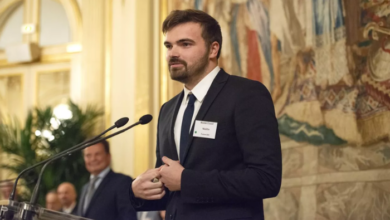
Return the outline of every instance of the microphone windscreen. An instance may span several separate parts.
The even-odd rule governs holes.
[[[140,124],[141,124],[143,125],[148,123],[153,119],[152,115],[149,114],[147,115],[142,116],[139,120]]]
[[[117,128],[119,128],[125,125],[129,120],[129,118],[128,117],[124,117],[120,119],[115,122],[116,129]]]

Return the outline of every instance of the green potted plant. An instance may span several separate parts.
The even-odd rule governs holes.
[[[22,128],[16,120],[11,120],[6,123],[0,123],[0,150],[7,158],[7,163],[1,163],[1,167],[10,171],[16,175],[26,168],[46,159],[55,154],[65,150],[83,141],[92,136],[101,116],[103,115],[103,111],[93,106],[89,106],[84,110],[70,100],[67,105],[61,105],[55,108],[47,107],[43,109],[37,108],[29,112]],[[39,203],[43,206],[45,199],[45,194],[49,191],[56,188],[62,182],[70,182],[74,184],[79,193],[83,184],[88,181],[89,174],[86,170],[82,156],[82,152],[78,152],[53,162],[47,167],[43,175],[39,197]],[[40,166],[22,176],[20,184],[25,186],[23,193],[18,193],[18,201],[29,201],[31,193],[33,190],[41,168]]]

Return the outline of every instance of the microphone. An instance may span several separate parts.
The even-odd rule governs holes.
[[[73,147],[68,150],[67,151],[74,149],[84,144],[92,141],[97,139],[105,134],[109,131],[115,128],[119,128],[125,125],[129,120],[127,117],[123,117],[115,122],[113,126],[110,127],[103,132],[97,136],[93,138],[87,140]],[[28,171],[33,169],[36,167],[46,163],[51,160],[58,155],[66,151],[64,151],[58,154],[51,157],[34,165],[27,168],[20,172],[15,180],[13,187],[12,193],[10,195],[9,200],[12,201],[14,200],[16,189],[18,181],[22,175]]]
[[[143,125],[148,123],[153,119],[152,115],[149,114],[147,115],[142,116],[139,120],[139,123]]]
[[[139,121],[129,126],[106,137],[97,139],[83,145],[82,146],[78,145],[65,152],[62,152],[49,159],[44,165],[42,168],[32,195],[30,202],[31,205],[35,205],[38,199],[39,189],[43,173],[46,167],[52,162],[64,156],[80,150],[82,150],[88,147],[110,138],[114,136],[118,135],[128,130],[137,125],[142,124],[142,125],[147,124],[151,121],[153,117],[150,115],[143,115],[139,120]],[[127,117],[126,121],[121,119],[117,121],[119,125],[123,126],[123,125],[127,123],[129,119]]]
[[[124,117],[120,119],[115,122],[114,124],[116,128],[119,128],[125,125],[129,120],[129,118],[128,117]]]

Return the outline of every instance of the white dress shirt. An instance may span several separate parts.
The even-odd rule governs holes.
[[[96,180],[95,184],[95,188],[96,190],[104,178],[109,172],[110,171],[110,167],[108,167],[105,169],[97,175],[99,178],[100,179]],[[95,176],[93,175],[91,175],[90,177],[91,181]]]
[[[62,210],[64,213],[71,214],[71,213],[75,207],[76,206],[76,202],[74,202],[67,208],[63,207]]]
[[[94,184],[94,186],[95,192],[103,180],[109,172],[110,171],[110,167],[109,166],[106,168],[97,175],[97,177],[99,177]],[[90,200],[89,204],[86,203],[87,195],[85,195],[84,200],[84,204],[83,211],[84,213],[87,209],[91,201]],[[90,183],[96,176],[91,174],[90,177]],[[88,194],[88,190],[89,186],[88,186],[86,194],[87,192]],[[91,197],[90,199],[92,199]],[[93,198],[93,195],[92,196]]]
[[[196,97],[196,100],[194,104],[194,111],[191,123],[190,129],[190,131],[192,127],[197,114],[209,89],[213,81],[220,70],[220,67],[217,66],[196,85],[191,91],[184,87],[184,96],[177,115],[174,127],[174,137],[178,155],[180,155],[180,144],[181,130],[184,112],[187,106],[188,102],[188,94],[191,93]]]

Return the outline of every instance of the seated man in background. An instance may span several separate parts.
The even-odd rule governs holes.
[[[86,167],[90,174],[90,181],[82,189],[82,190],[78,205],[78,215],[96,220],[137,220],[136,212],[132,206],[128,194],[129,186],[132,182],[132,178],[125,175],[113,172],[110,167],[111,159],[109,144],[106,140],[85,149],[83,152],[84,159]]]
[[[54,190],[50,190],[46,195],[46,209],[52,210],[55,211],[61,211],[61,209],[62,207],[56,191]]]
[[[62,212],[63,212],[68,214],[77,215],[77,201],[76,203],[77,194],[74,185],[68,182],[63,182],[65,183],[60,184],[57,189],[57,193],[60,201],[62,205]]]
[[[4,182],[0,184],[1,193],[3,201],[4,200],[8,200],[12,191],[13,187],[13,182],[11,181],[6,181],[8,182]]]

